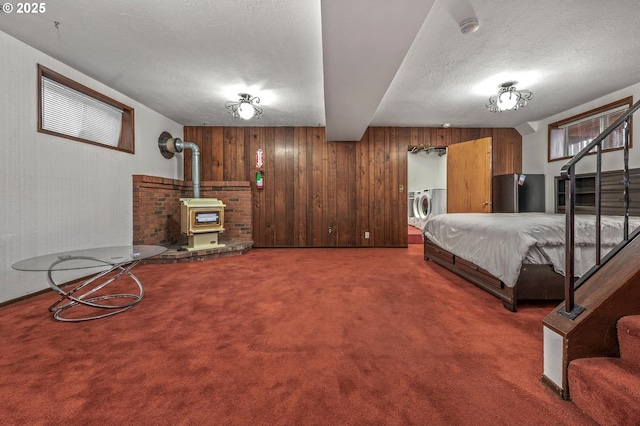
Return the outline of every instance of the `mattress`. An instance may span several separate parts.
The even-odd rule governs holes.
[[[433,217],[426,222],[423,231],[424,236],[444,249],[484,269],[499,279],[509,287],[515,286],[523,263],[536,264],[551,264],[556,272],[564,275],[565,261],[565,228],[566,216],[562,214],[534,213],[451,213]],[[578,278],[595,264],[595,215],[576,215],[575,220],[575,273]],[[623,227],[624,221],[622,216],[601,216],[601,256],[603,256],[623,240]],[[640,225],[640,218],[629,218],[629,233]]]

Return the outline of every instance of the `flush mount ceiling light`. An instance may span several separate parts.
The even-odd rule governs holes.
[[[465,34],[472,33],[476,32],[479,28],[479,22],[478,20],[474,18],[469,18],[471,19],[467,19],[460,24],[460,28],[462,33]]]
[[[261,101],[257,96],[252,98],[249,94],[239,93],[240,98],[238,102],[227,102],[224,107],[232,114],[234,118],[240,118],[246,120],[248,120],[254,117],[261,118],[263,114],[263,110],[255,105]]]
[[[524,90],[516,90],[515,86],[516,82],[512,81],[503,83],[499,86],[499,90],[497,94],[490,97],[489,101],[486,105],[490,112],[499,112],[507,110],[516,110],[526,105],[527,101],[531,99],[533,95],[530,91]]]

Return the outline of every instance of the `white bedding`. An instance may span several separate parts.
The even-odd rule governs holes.
[[[564,214],[530,213],[454,213],[435,216],[427,221],[423,230],[425,237],[446,250],[484,269],[511,287],[515,285],[523,263],[540,264],[552,264],[555,271],[564,275],[565,241],[565,224],[566,218]],[[579,277],[595,264],[595,215],[576,215],[575,220],[575,274]],[[601,255],[603,256],[623,239],[623,216],[601,216]],[[640,224],[640,218],[629,218],[629,233]]]

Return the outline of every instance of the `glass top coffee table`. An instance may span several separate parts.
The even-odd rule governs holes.
[[[144,294],[144,289],[141,282],[130,270],[141,261],[163,253],[168,249],[162,246],[144,245],[132,245],[78,250],[35,257],[15,263],[12,267],[17,270],[47,272],[47,279],[51,288],[61,296],[49,309],[55,319],[62,321],[84,321],[102,318],[123,312],[131,308],[141,301]],[[63,289],[52,277],[57,271],[86,270],[87,275],[69,289]],[[131,280],[118,280],[123,277]],[[75,312],[68,316],[70,310]],[[134,288],[130,292],[129,287]]]

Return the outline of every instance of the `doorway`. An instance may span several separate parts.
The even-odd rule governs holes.
[[[408,199],[411,200],[419,199],[422,192],[426,190],[435,189],[446,189],[447,185],[446,148],[422,148],[410,147],[407,154],[407,177]],[[411,203],[408,203],[407,209],[408,219],[408,240],[409,244],[422,244],[422,238],[421,234],[424,223],[414,215],[412,217]]]

